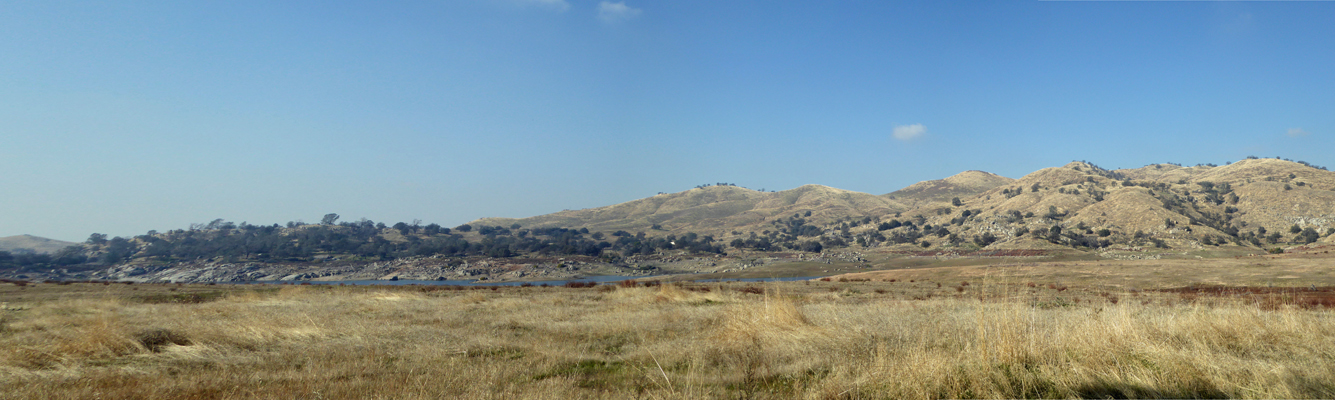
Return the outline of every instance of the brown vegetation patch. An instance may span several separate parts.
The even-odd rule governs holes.
[[[224,296],[224,292],[218,291],[212,292],[176,293],[155,294],[138,297],[140,301],[147,304],[196,304],[209,302],[217,300]],[[169,290],[175,292],[175,288]]]
[[[149,350],[153,352],[159,352],[168,345],[178,345],[183,346],[192,344],[192,342],[183,334],[166,329],[151,329],[139,332],[135,336],[135,340]]]
[[[998,249],[996,250],[953,251],[892,251],[888,253],[903,255],[913,257],[932,257],[939,256],[962,257],[1039,257],[1048,255],[1051,251],[1034,249]]]
[[[1179,294],[1180,298],[1192,303],[1202,297],[1210,297],[1239,299],[1271,309],[1287,306],[1291,306],[1305,309],[1328,308],[1335,308],[1335,287],[1330,286],[1301,288],[1293,287],[1253,287],[1245,286],[1239,287],[1217,286],[1194,286],[1190,287],[1160,289],[1156,291]]]
[[[751,294],[765,294],[765,289],[753,286],[747,286],[736,290],[739,292]]]

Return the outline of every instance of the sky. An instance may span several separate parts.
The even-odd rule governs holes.
[[[93,232],[126,237],[220,219],[261,225],[319,221],[326,213],[387,223],[419,221],[451,227],[482,217],[521,217],[603,206],[719,182],[772,191],[814,184],[876,194],[973,169],[1012,177],[1082,159],[1106,168],[1133,168],[1160,162],[1222,164],[1249,156],[1282,157],[1335,167],[1335,2],[859,1],[546,0],[81,2],[0,1],[0,236],[25,234],[82,242]]]

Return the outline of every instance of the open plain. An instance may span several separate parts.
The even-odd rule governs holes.
[[[1193,398],[1329,398],[1335,396],[1335,297],[1327,253],[1315,251],[1304,254],[1188,260],[1037,261],[1009,264],[908,268],[833,276],[811,281],[768,283],[643,282],[577,287],[222,285],[9,282],[0,285],[0,398],[507,398]]]

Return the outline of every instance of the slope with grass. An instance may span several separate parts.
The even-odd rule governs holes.
[[[884,195],[884,197],[904,203],[912,207],[923,207],[938,203],[950,203],[953,198],[969,198],[1003,185],[1014,183],[1014,179],[1008,178],[982,171],[970,170],[942,179],[923,181]]]
[[[1303,163],[1274,159],[1248,159],[1226,165],[1186,167],[1162,163],[1134,169],[1108,170],[1081,160],[1012,179],[972,170],[944,179],[923,182],[880,196],[811,184],[779,192],[756,191],[729,185],[704,187],[602,207],[523,218],[484,218],[454,229],[400,223],[390,227],[369,222],[264,227],[217,222],[217,228],[177,230],[83,246],[87,257],[16,256],[0,260],[0,275],[15,279],[169,279],[203,280],[205,276],[336,279],[373,271],[379,276],[423,276],[519,279],[614,270],[637,275],[661,267],[680,272],[726,273],[750,269],[765,260],[806,263],[806,255],[872,267],[894,266],[896,257],[920,257],[922,251],[949,257],[1021,254],[1040,254],[1075,258],[1164,257],[1172,254],[1258,253],[1335,242],[1335,174]],[[62,272],[104,267],[103,273],[72,275]],[[773,252],[806,253],[794,257]]]
[[[1017,248],[1139,246],[1194,249],[1209,246],[1275,247],[1333,240],[1330,234],[1335,226],[1335,173],[1295,162],[1276,159],[1249,159],[1223,166],[1183,167],[1171,164],[1156,164],[1134,169],[1109,170],[1081,161],[1037,171],[1015,180],[980,171],[967,171],[944,179],[924,181],[885,195],[876,196],[813,185],[776,193],[757,192],[735,187],[710,187],[648,198],[611,206],[519,219],[486,218],[472,223],[485,225],[584,228],[594,231],[647,232],[650,236],[694,232],[713,234],[726,240],[768,230],[787,215],[812,213],[804,222],[840,233],[821,237],[827,243],[866,243],[868,247]],[[891,220],[914,222],[913,226],[884,231],[878,224]],[[908,241],[885,241],[891,236],[922,237]],[[931,233],[918,230],[931,225]],[[1291,232],[1294,227],[1311,232]]]
[[[79,243],[68,242],[25,234],[5,237],[0,237],[0,251],[7,251],[11,252],[20,251],[33,251],[31,252],[50,254],[55,253],[69,246],[76,245]]]
[[[1007,248],[1030,245],[1025,238],[1043,240],[1078,247],[1116,245],[1198,248],[1222,243],[1250,247],[1283,246],[1315,240],[1327,242],[1335,222],[1335,173],[1288,161],[1268,159],[1250,159],[1219,167],[1198,166],[1189,168],[1160,164],[1136,169],[1111,171],[1083,162],[1037,171],[1012,182],[964,199],[961,208],[939,204],[912,209],[902,214],[933,226],[944,226],[958,238],[957,246],[977,245],[972,239],[988,233],[997,240],[988,246]],[[1294,227],[1311,230],[1319,235],[1296,232],[1290,231]]]
[[[879,217],[907,209],[903,205],[892,200],[864,193],[843,190],[820,185],[806,185],[794,189],[776,192],[763,192],[732,186],[710,186],[676,193],[664,194],[609,206],[580,210],[573,210],[526,218],[485,218],[468,223],[474,226],[482,225],[509,226],[516,224],[531,228],[561,227],[566,228],[582,228],[610,233],[619,230],[631,232],[721,234],[728,232],[761,230],[768,221],[794,214],[812,213],[806,217],[810,222],[823,224],[849,217]]]

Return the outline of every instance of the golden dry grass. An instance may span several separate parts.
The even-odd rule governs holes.
[[[1152,397],[1335,398],[1335,322],[1329,310],[1258,306],[1247,301],[1222,298],[1190,301],[1176,295],[1031,286],[1021,283],[836,282],[733,284],[584,289],[520,287],[470,290],[429,290],[411,287],[184,287],[228,292],[199,303],[160,303],[125,291],[86,290],[89,284],[0,289],[5,304],[0,325],[0,398],[702,398],[927,398]],[[36,295],[40,290],[78,295]]]

